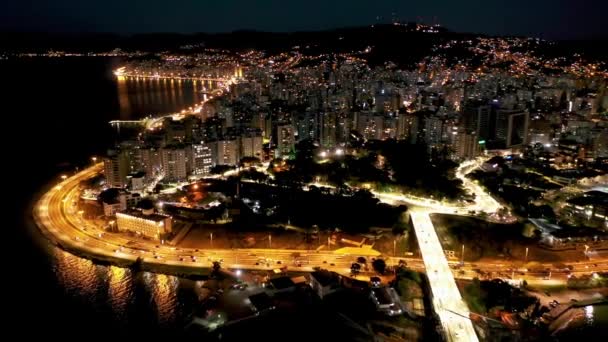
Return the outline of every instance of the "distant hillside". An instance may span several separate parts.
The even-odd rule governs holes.
[[[345,51],[362,50],[369,46],[374,47],[368,58],[372,64],[379,63],[390,60],[402,65],[412,65],[430,53],[430,49],[434,44],[450,39],[460,39],[481,36],[477,34],[451,32],[444,28],[433,28],[437,33],[417,32],[416,24],[394,25],[383,24],[363,27],[352,27],[321,31],[282,33],[241,30],[229,33],[196,33],[192,34],[160,33],[138,34],[127,36],[107,33],[71,34],[32,33],[10,32],[0,33],[0,50],[7,52],[62,50],[72,52],[107,51],[117,48],[125,50],[197,52],[201,47],[235,49],[261,49],[270,52],[282,51],[297,46],[305,53],[341,52]],[[575,52],[586,52],[594,58],[606,58],[608,44],[604,41],[571,41],[554,45],[548,53],[571,55]]]

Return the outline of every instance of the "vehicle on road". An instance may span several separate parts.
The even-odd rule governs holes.
[[[378,277],[373,276],[375,277],[370,277],[370,282],[373,287],[379,287],[381,284],[381,279]]]

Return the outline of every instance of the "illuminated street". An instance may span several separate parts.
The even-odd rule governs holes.
[[[433,303],[435,311],[439,316],[445,331],[450,341],[477,341],[477,337],[472,324],[469,318],[469,312],[467,306],[463,301],[434,228],[427,211],[410,211],[410,216],[415,229],[418,242],[433,295]]]
[[[36,207],[35,218],[40,227],[63,245],[97,256],[108,257],[135,262],[140,256],[145,263],[150,264],[185,267],[197,269],[210,267],[213,261],[222,261],[223,267],[234,269],[266,270],[287,267],[303,271],[312,271],[314,267],[321,267],[346,275],[350,275],[350,266],[357,256],[342,255],[330,252],[303,250],[261,249],[208,249],[204,250],[180,249],[173,247],[140,240],[135,244],[129,239],[119,234],[106,233],[81,218],[74,205],[79,194],[78,183],[97,174],[102,170],[102,164],[98,164],[61,181],[58,185],[50,189],[41,199]],[[460,295],[451,270],[429,216],[432,213],[454,213],[454,209],[465,214],[471,208],[467,207],[456,208],[433,201],[397,195],[376,194],[381,199],[392,203],[399,202],[418,205],[411,208],[409,212],[416,234],[423,260],[412,258],[387,258],[387,264],[396,265],[400,259],[406,261],[411,269],[425,271],[429,279],[433,296],[433,304],[450,339],[454,341],[473,341],[477,339],[470,320],[468,309]],[[574,273],[587,273],[591,271],[605,269],[608,265],[604,262],[596,260],[584,262],[570,263],[576,267]],[[477,208],[494,209],[498,206],[491,196],[484,194],[480,187],[472,187],[481,201],[471,205]],[[500,272],[515,266],[508,263],[479,263],[475,266],[489,272]],[[566,275],[556,270],[554,280],[541,280],[543,275],[521,277],[529,282],[552,283],[563,283]],[[459,276],[469,280],[477,276],[470,264],[465,264]],[[295,252],[300,253],[297,264],[292,258]],[[545,267],[554,267],[548,263]]]

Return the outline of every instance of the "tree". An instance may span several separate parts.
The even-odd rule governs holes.
[[[211,174],[218,174],[220,175],[228,171],[236,169],[235,168],[234,166],[226,165],[217,165],[213,167],[212,167],[210,171]]]
[[[365,258],[361,256],[362,257],[358,257],[357,259],[357,263],[362,264],[366,264],[366,260]]]
[[[240,175],[243,179],[247,179],[260,183],[264,182],[268,180],[268,176],[264,173],[260,172],[253,168],[251,168],[241,172]]]
[[[386,269],[386,262],[382,259],[376,259],[372,262],[372,266],[375,271],[380,274],[384,274],[384,273]]]

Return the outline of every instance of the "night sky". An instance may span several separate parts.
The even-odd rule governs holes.
[[[608,1],[602,0],[394,0],[296,0],[103,0],[6,0],[0,2],[0,30],[70,32],[112,32],[124,34],[146,32],[222,32],[243,29],[252,29],[266,31],[286,31],[315,30],[340,27],[373,24],[379,16],[383,21],[389,21],[393,12],[404,21],[416,21],[420,18],[427,23],[437,22],[454,31],[505,35],[510,34],[537,36],[552,39],[591,38],[607,38],[606,19],[608,11]]]

